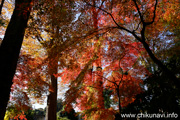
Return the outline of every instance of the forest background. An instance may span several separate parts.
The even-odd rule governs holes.
[[[0,92],[2,96],[0,100],[0,119],[7,119],[11,118],[16,119],[34,119],[27,116],[32,113],[32,103],[43,103],[47,96],[46,116],[46,120],[66,119],[62,117],[74,115],[68,119],[75,119],[78,114],[84,119],[94,120],[101,119],[110,120],[117,119],[123,119],[121,113],[162,113],[160,114],[174,113],[179,114],[180,110],[180,97],[179,93],[180,83],[180,46],[179,35],[180,27],[179,23],[180,15],[180,0],[174,0],[171,1],[163,0],[67,0],[1,0],[0,13],[1,42],[0,51]],[[66,88],[63,100],[57,101],[58,91],[62,91]],[[79,112],[75,113],[74,109]]]

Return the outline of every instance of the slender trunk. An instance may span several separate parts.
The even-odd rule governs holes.
[[[52,93],[50,90],[50,95],[49,93],[47,103],[46,114],[46,120],[57,120],[56,114],[57,106],[57,78],[53,76],[55,75],[51,75],[51,84],[53,88],[54,91]]]
[[[2,8],[5,0],[3,0],[1,1],[0,10],[0,16],[2,12]]]
[[[48,53],[48,57],[49,61],[48,68],[49,71],[48,72],[51,78],[50,77],[51,81],[51,85],[53,89],[53,91],[48,91],[50,92],[48,96],[47,102],[46,115],[46,120],[57,120],[56,109],[57,111],[57,77],[54,76],[54,74],[57,74],[58,70],[58,58],[56,53],[54,49],[50,50]]]
[[[12,80],[14,76],[16,69],[18,59],[22,43],[25,31],[25,29],[27,26],[27,22],[30,14],[31,4],[31,0],[16,0],[15,3],[15,8],[13,13],[9,24],[6,30],[6,32],[4,38],[0,47],[0,92],[1,96],[0,103],[0,120],[3,120],[6,110],[6,107],[8,102],[11,89],[10,89],[12,84]]]
[[[56,111],[57,113],[56,109],[57,111],[57,77],[54,76],[54,74],[57,74],[57,67],[56,63],[58,63],[55,57],[53,60],[53,54],[49,54],[49,59],[50,57],[48,68],[49,68],[49,72],[51,79],[51,85],[53,89],[53,91],[48,91],[50,92],[48,96],[47,102],[46,115],[46,120],[57,120]]]
[[[120,102],[121,98],[120,100],[119,86],[116,88],[117,95],[118,97],[118,101],[119,113],[117,115],[116,113],[115,120],[121,120],[122,119],[121,116],[122,109],[121,106],[121,100]]]

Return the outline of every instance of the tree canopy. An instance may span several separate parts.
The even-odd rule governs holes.
[[[174,0],[170,1],[164,0],[24,0],[6,1],[2,0],[0,7],[0,36],[2,39],[0,49],[0,89],[2,96],[0,103],[0,116],[4,117],[5,113],[15,118],[24,119],[33,102],[43,103],[47,95],[46,120],[56,120],[67,114],[69,119],[73,119],[76,110],[83,119],[92,120],[103,119],[107,120],[122,119],[122,113],[158,113],[165,114],[173,112],[179,114],[180,108],[180,96],[179,91],[180,87],[179,58],[180,43],[179,38],[180,4],[179,0]],[[63,91],[61,87],[63,84],[67,89],[63,97],[63,105],[57,106],[58,91]],[[15,6],[10,21],[8,19],[11,6]],[[67,112],[60,112],[56,113],[60,106]]]

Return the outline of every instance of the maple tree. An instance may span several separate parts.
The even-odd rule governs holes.
[[[180,82],[172,72],[157,58],[151,50],[149,46],[146,41],[147,41],[146,38],[145,34],[147,27],[155,22],[157,5],[158,4],[158,0],[148,2],[146,1],[140,2],[138,6],[138,2],[135,0],[131,0],[133,1],[128,1],[121,5],[124,6],[125,4],[129,4],[128,7],[133,9],[128,13],[131,14],[125,17],[126,24],[127,24],[131,23],[132,19],[128,18],[134,15],[133,11],[137,11],[137,18],[135,15],[134,18],[139,21],[136,22],[138,23],[137,27],[132,29],[133,28],[128,29],[127,27],[123,26],[123,22],[120,21],[120,23],[122,24],[117,23],[119,22],[119,20],[114,17],[113,16],[114,13],[111,13],[106,10],[93,5],[88,3],[87,4],[95,7],[98,8],[104,12],[112,18],[112,20],[116,27],[115,28],[126,31],[127,32],[134,36],[135,38],[136,39],[143,44],[144,47],[151,58],[160,68],[168,74],[170,78],[172,78],[176,84],[178,88],[180,84]],[[125,14],[126,16],[126,12],[124,12]]]

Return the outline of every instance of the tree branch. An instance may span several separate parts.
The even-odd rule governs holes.
[[[115,24],[116,24],[117,28],[121,29],[130,33],[132,33],[132,31],[131,31],[126,28],[119,25],[114,18],[112,14],[105,10],[97,6],[91,4],[85,1],[84,1],[87,5],[97,8],[102,11],[109,15],[112,19]]]
[[[116,82],[114,82],[110,80],[105,77],[98,74],[94,72],[95,74],[103,78],[109,82],[110,82],[116,85]]]
[[[158,0],[156,0],[156,1],[153,13],[154,15],[153,16],[153,20],[150,22],[146,22],[146,25],[148,25],[152,24],[155,20],[156,15],[156,11]]]
[[[106,0],[103,0],[101,3],[100,7],[98,8],[101,8],[103,4],[105,1]],[[97,13],[101,12],[100,11],[100,9],[98,9]]]
[[[134,2],[139,15],[142,23],[144,23],[143,17],[138,6],[136,2],[136,0],[133,0],[133,2]]]

